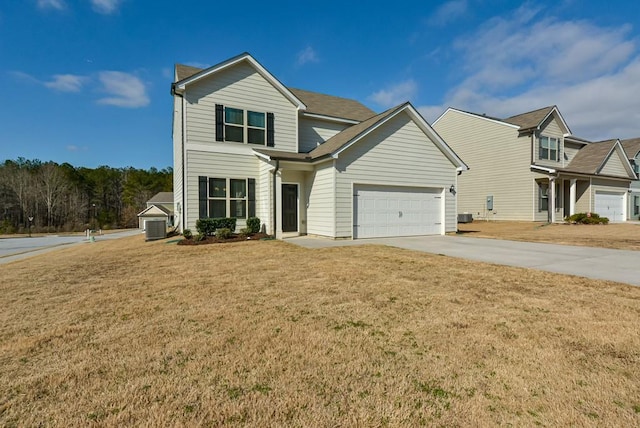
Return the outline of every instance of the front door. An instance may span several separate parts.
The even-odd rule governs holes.
[[[282,184],[282,232],[296,232],[298,229],[298,184]]]

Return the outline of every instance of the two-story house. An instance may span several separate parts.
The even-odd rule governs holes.
[[[628,204],[629,206],[628,219],[633,220],[640,220],[640,138],[635,138],[621,141],[623,147],[638,179],[632,181],[629,191],[629,197]]]
[[[458,174],[468,168],[409,102],[377,114],[357,101],[286,87],[250,55],[246,53],[205,69],[177,65],[172,90],[174,98],[173,127],[175,211],[179,229],[194,229],[197,219],[209,217],[237,217],[239,228],[244,227],[247,217],[258,216],[268,232],[279,237],[306,234],[337,238],[356,238],[440,234],[456,230],[456,190]]]
[[[146,208],[138,214],[139,224],[140,229],[146,229],[145,223],[148,221],[166,220],[167,226],[173,226],[174,220],[174,197],[173,192],[159,192],[146,202]]]
[[[470,171],[459,178],[458,208],[461,213],[471,213],[476,219],[513,220],[551,222],[562,221],[565,217],[578,212],[594,212],[607,217],[613,222],[626,220],[628,191],[630,183],[636,177],[619,140],[613,140],[594,143],[574,136],[556,106],[552,106],[502,119],[450,108],[434,122],[433,127],[441,136],[468,164]]]

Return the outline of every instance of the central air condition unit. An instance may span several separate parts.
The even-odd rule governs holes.
[[[166,220],[147,220],[145,223],[145,240],[148,241],[157,240],[166,238]]]

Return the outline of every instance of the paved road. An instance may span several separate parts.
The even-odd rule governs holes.
[[[302,237],[290,238],[285,241],[309,248],[316,248],[368,244],[379,244],[473,260],[504,265],[531,268],[546,271],[614,281],[640,286],[640,251],[617,250],[579,246],[574,246],[489,239],[452,236],[430,236],[423,237],[389,238],[335,241],[321,238]]]
[[[36,237],[5,238],[0,239],[0,264],[33,256],[57,249],[65,246],[88,242],[88,239],[83,235],[62,236],[52,235]],[[94,237],[96,241],[115,239],[142,233],[137,229],[120,232],[111,233],[103,235],[98,235]]]

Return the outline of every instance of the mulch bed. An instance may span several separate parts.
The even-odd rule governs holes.
[[[234,242],[251,241],[273,239],[270,235],[263,233],[257,233],[251,235],[245,236],[247,235],[233,234],[230,238],[224,239],[219,239],[214,236],[208,236],[202,240],[199,241],[194,237],[190,239],[183,239],[176,244],[181,245],[202,245],[224,243]]]

